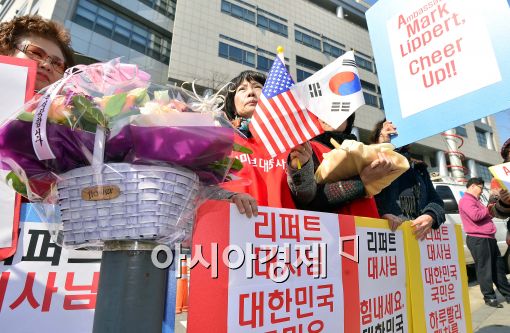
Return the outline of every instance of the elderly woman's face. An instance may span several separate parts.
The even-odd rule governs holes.
[[[20,38],[13,56],[19,58],[25,58],[34,60],[38,63],[35,89],[39,90],[53,83],[62,78],[63,70],[65,70],[64,56],[59,46],[54,42],[42,37],[28,35]]]
[[[262,90],[263,85],[255,81],[249,81],[245,80],[236,88],[234,99],[234,103],[237,115],[244,118],[251,118],[254,112],[260,95]]]

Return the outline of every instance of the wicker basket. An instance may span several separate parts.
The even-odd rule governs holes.
[[[75,169],[61,175],[61,179],[57,184],[63,227],[64,245],[76,245],[101,242],[108,240],[141,239],[165,239],[175,242],[181,241],[191,234],[193,223],[193,214],[199,183],[198,176],[193,172],[183,168],[140,165],[134,165],[123,163],[112,163],[94,167],[92,166]],[[112,199],[89,201],[82,198],[83,190],[97,184],[98,170],[102,179],[100,183],[120,190],[120,194]]]

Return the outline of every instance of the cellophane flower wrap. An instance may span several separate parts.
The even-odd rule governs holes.
[[[190,234],[200,186],[213,186],[225,180],[230,168],[239,166],[238,161],[231,159],[234,131],[228,124],[213,98],[205,100],[198,95],[177,87],[158,86],[150,83],[150,76],[133,65],[121,63],[118,59],[109,62],[70,68],[62,79],[44,90],[25,105],[22,111],[0,126],[0,166],[8,183],[17,191],[24,194],[30,201],[56,205],[56,210],[47,205],[40,205],[45,218],[56,222],[61,233],[58,241],[67,246],[100,246],[105,240],[139,239],[155,239],[168,244],[183,240]]]

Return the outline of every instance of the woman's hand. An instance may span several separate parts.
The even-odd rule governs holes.
[[[394,233],[400,225],[404,222],[404,220],[397,216],[392,214],[385,214],[381,217],[384,219],[388,220],[390,228]]]
[[[306,142],[302,144],[295,147],[291,149],[290,154],[290,166],[294,169],[298,169],[299,165],[303,165],[309,161],[312,155],[312,148],[309,142]]]
[[[378,159],[374,160],[371,164],[367,166],[361,171],[360,176],[361,179],[364,184],[367,184],[383,177],[390,173],[393,169],[393,164],[389,158],[383,153],[378,153]]]
[[[505,205],[510,206],[510,192],[509,192],[505,189],[501,189],[499,192],[499,200],[501,200]]]
[[[381,131],[378,138],[378,143],[387,143],[391,141],[391,137],[389,137],[393,134],[397,134],[397,129],[395,125],[390,121],[385,121],[383,124]]]
[[[245,193],[235,193],[230,199],[231,202],[236,204],[238,209],[239,213],[244,214],[249,218],[253,216],[258,216],[258,205],[256,199],[250,195]]]
[[[411,227],[414,229],[413,232],[417,240],[421,240],[425,239],[426,235],[431,231],[432,225],[434,221],[430,215],[424,214],[412,221]]]

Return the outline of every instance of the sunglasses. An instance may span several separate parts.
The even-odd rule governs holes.
[[[41,48],[33,44],[26,43],[19,46],[17,46],[16,49],[24,53],[27,57],[40,63],[46,62],[50,64],[55,72],[62,74],[66,71],[66,65],[64,61],[58,57],[50,56]]]

